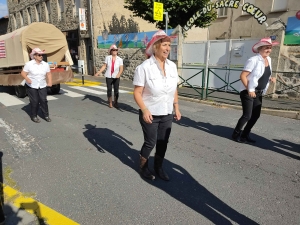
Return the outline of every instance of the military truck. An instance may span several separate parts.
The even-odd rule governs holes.
[[[31,59],[29,55],[31,50],[37,47],[46,52],[43,58],[44,61],[48,62],[51,69],[53,86],[49,88],[54,95],[60,92],[60,83],[71,81],[73,77],[73,73],[71,67],[73,63],[68,47],[65,35],[57,28],[51,24],[40,22],[36,22],[26,26],[25,26],[10,33],[0,36],[0,85],[5,86],[14,86],[15,92],[17,97],[22,98],[26,97],[26,89],[24,85],[23,78],[20,73],[26,62],[30,61]]]

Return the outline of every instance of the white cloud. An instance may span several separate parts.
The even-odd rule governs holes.
[[[7,16],[8,15],[8,11],[7,6],[6,4],[0,3],[0,18],[4,16]]]

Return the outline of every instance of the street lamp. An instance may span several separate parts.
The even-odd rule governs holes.
[[[167,35],[168,27],[168,12],[164,12],[163,14],[165,15],[165,31]]]

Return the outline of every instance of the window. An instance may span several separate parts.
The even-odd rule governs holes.
[[[16,16],[14,13],[12,16],[11,14],[11,18],[12,24],[11,25],[13,29],[13,30],[17,29],[17,25]]]
[[[24,26],[24,22],[23,18],[24,18],[23,14],[23,10],[21,10],[20,13],[19,17],[20,15],[20,26],[23,27]]]
[[[73,0],[72,5],[73,3],[73,15],[74,17],[79,15],[80,1],[81,0]]]
[[[41,19],[41,13],[40,4],[38,4],[35,6],[36,10],[36,14],[37,22],[43,21]]]
[[[31,24],[32,23],[32,19],[31,10],[30,8],[27,8],[28,22],[28,24]]]
[[[58,20],[61,20],[63,16],[64,10],[64,1],[62,0],[58,0]]]
[[[51,13],[50,2],[49,0],[45,2],[45,12],[46,16],[45,14],[46,18],[46,22],[52,23],[51,17]]]
[[[248,3],[253,4],[251,5],[255,5],[255,0],[243,0],[243,4]],[[244,11],[242,11],[242,15],[250,15],[250,14]]]
[[[217,12],[218,16],[218,18],[221,17],[227,17],[227,8],[219,8]]]
[[[287,5],[288,1],[286,0],[273,0],[272,6],[272,10],[271,10],[272,12],[281,11],[287,11]]]

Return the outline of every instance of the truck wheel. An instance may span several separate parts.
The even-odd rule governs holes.
[[[51,88],[52,95],[53,94],[58,94],[60,91],[60,84],[56,84],[58,85],[53,85]]]
[[[15,93],[18,98],[25,98],[26,96],[26,87],[24,86],[15,86]]]

